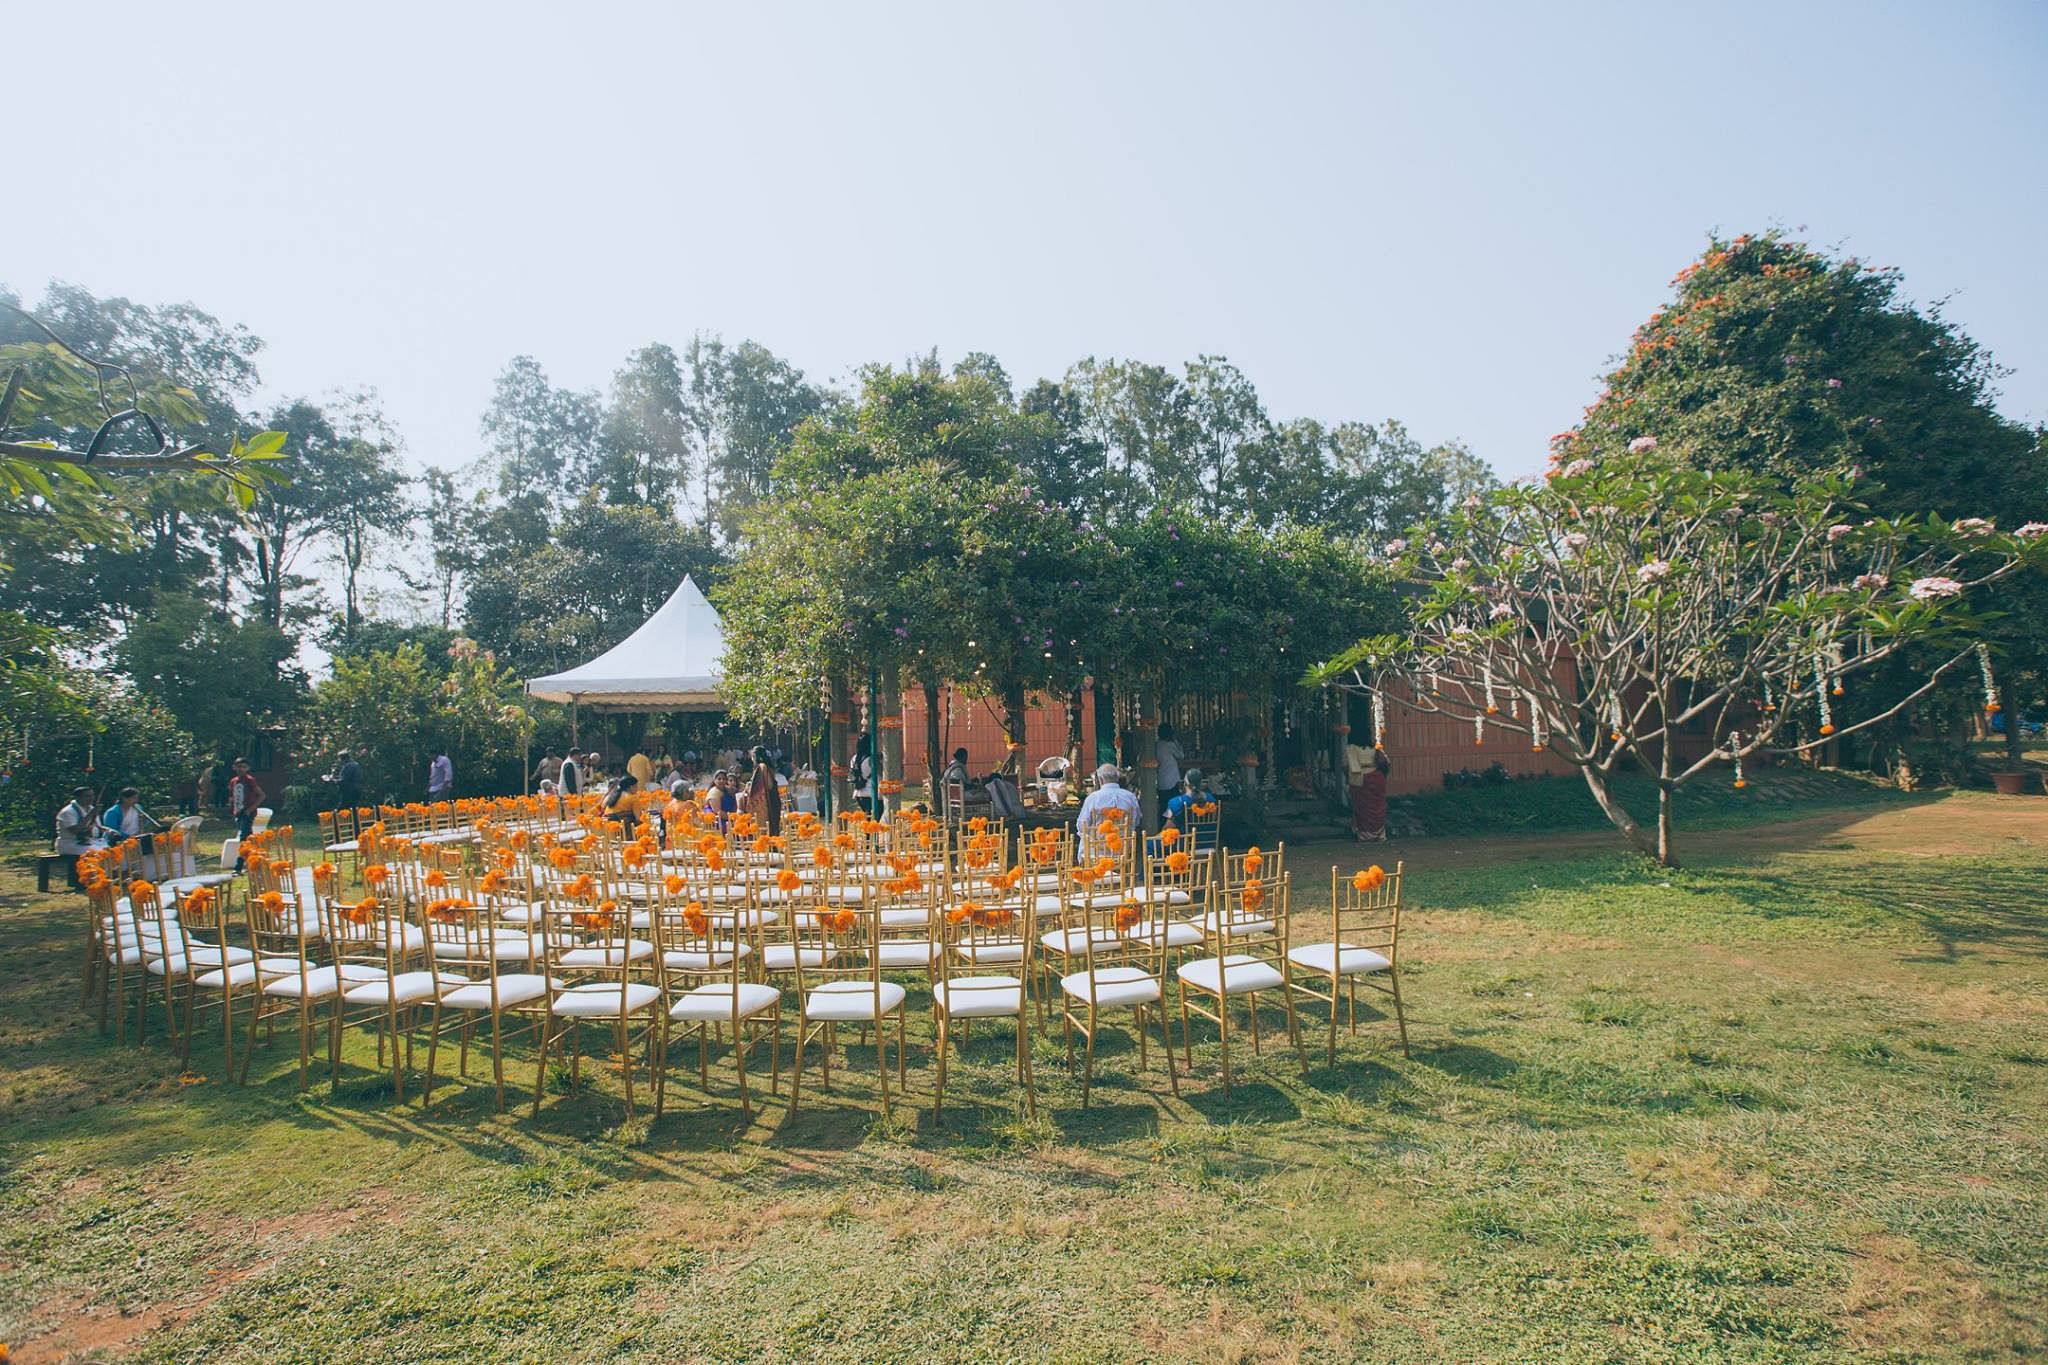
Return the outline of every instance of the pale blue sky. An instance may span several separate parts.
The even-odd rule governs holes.
[[[1256,381],[1275,417],[1403,419],[1426,441],[1462,437],[1507,476],[1531,471],[1708,231],[1787,227],[1902,271],[1915,298],[1951,297],[1950,313],[2009,367],[2002,407],[2028,422],[2048,419],[2048,6],[2038,3],[1610,5],[443,5],[33,5],[6,17],[11,68],[49,73],[32,109],[17,110],[0,277],[33,296],[50,277],[151,302],[190,300],[267,338],[264,374],[279,393],[375,384],[418,462],[466,462],[494,373],[516,352],[536,354],[559,383],[600,385],[630,348],[703,330],[758,339],[822,379],[927,349],[992,351],[1023,381],[1093,353],[1177,363],[1200,352],[1228,354]]]

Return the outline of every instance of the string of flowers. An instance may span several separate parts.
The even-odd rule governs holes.
[[[1610,692],[1607,703],[1607,717],[1610,741],[1618,743],[1622,740],[1621,728],[1623,723],[1623,713],[1619,695]]]
[[[1527,695],[1531,712],[1530,720],[1532,744],[1532,752],[1542,753],[1547,745],[1547,727],[1537,698],[1532,692]]]
[[[1483,666],[1483,683],[1485,714],[1494,715],[1498,713],[1498,708],[1496,702],[1493,671],[1490,663]]]
[[[1816,695],[1821,723],[1819,733],[1824,736],[1834,734],[1835,728],[1826,683],[1824,657],[1817,653],[1814,658],[1813,667]]]
[[[1737,790],[1747,786],[1744,770],[1741,748],[1741,735],[1739,731],[1731,731],[1729,741],[1734,769],[1734,778],[1733,785]]]
[[[1990,654],[1986,643],[1980,642],[1976,645],[1984,689],[1984,711],[1987,716],[1996,715],[2002,709],[1995,682]]]
[[[1371,691],[1371,702],[1374,744],[1378,747],[1385,748],[1387,743],[1385,701],[1383,690],[1375,686]]]

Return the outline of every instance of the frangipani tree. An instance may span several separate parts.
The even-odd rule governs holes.
[[[1397,570],[1422,592],[1407,633],[1370,638],[1311,672],[1311,680],[1373,691],[1380,716],[1387,701],[1517,733],[1578,767],[1603,811],[1632,844],[1669,866],[1675,861],[1671,802],[1679,786],[1725,764],[1741,784],[1745,758],[1804,751],[1897,714],[1978,655],[1964,596],[1971,588],[2048,562],[2048,526],[2033,523],[2003,534],[1986,520],[1868,518],[1851,474],[1784,482],[1740,469],[1709,472],[1641,437],[1609,459],[1578,458],[1554,470],[1547,481],[1472,497],[1446,519],[1385,547]],[[1908,691],[1861,705],[1852,720],[1843,705],[1853,679],[1915,643],[1943,645],[1942,660]],[[1614,799],[1611,780],[1626,763],[1654,775],[1661,800],[1654,839]]]

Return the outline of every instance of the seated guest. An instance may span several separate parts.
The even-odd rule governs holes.
[[[969,752],[966,748],[962,747],[953,751],[951,760],[941,772],[940,781],[942,790],[949,784],[957,783],[965,788],[971,780],[968,773],[967,764]]]
[[[617,820],[622,824],[624,835],[628,838],[633,837],[638,816],[636,795],[640,782],[632,773],[626,773],[615,780],[608,789],[604,804],[604,813],[607,818]]]
[[[1112,809],[1123,811],[1122,826],[1127,833],[1138,830],[1140,822],[1140,804],[1136,794],[1122,786],[1122,772],[1115,764],[1104,763],[1095,772],[1097,789],[1084,800],[1077,818],[1077,830],[1084,846],[1093,846],[1106,811]]]
[[[983,784],[991,803],[991,814],[998,820],[1014,820],[1022,817],[1024,808],[1019,790],[1001,770],[988,775]]]
[[[1217,799],[1206,787],[1203,772],[1198,769],[1190,769],[1186,773],[1177,791],[1167,802],[1164,821],[1185,831],[1192,817],[1191,807],[1215,804]]]
[[[152,830],[161,830],[163,825],[139,806],[139,789],[131,786],[122,788],[119,794],[117,805],[102,811],[99,822],[105,838],[109,843],[117,843],[130,838],[138,839],[145,854],[153,852]]]

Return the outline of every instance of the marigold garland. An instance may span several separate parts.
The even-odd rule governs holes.
[[[1376,864],[1356,873],[1351,881],[1354,890],[1362,894],[1376,889],[1386,881],[1386,874],[1383,868]]]

